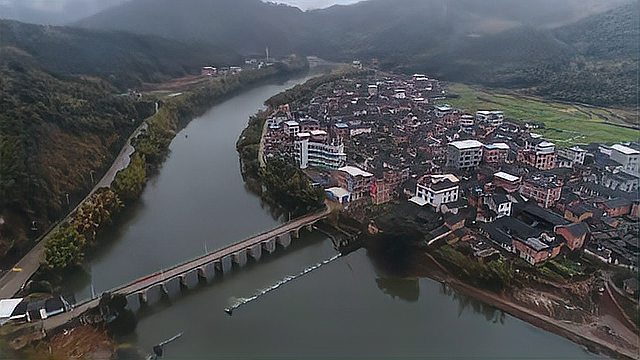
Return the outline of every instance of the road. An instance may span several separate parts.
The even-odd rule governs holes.
[[[57,222],[44,234],[37,240],[37,244],[14,266],[14,269],[19,269],[19,271],[8,270],[0,279],[0,299],[10,298],[14,296],[39,268],[44,256],[46,237],[58,228],[61,223],[65,221],[92,195],[99,189],[103,187],[109,187],[115,178],[117,172],[125,168],[129,164],[131,156],[135,150],[131,143],[132,139],[139,135],[144,130],[148,127],[146,119],[130,136],[109,169],[85,197],[61,220]],[[156,114],[158,109],[156,105]]]

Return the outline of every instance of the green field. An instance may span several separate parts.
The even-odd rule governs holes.
[[[512,94],[488,92],[487,90],[457,83],[451,83],[448,87],[450,95],[457,94],[458,98],[450,98],[445,101],[455,107],[471,112],[478,110],[503,110],[506,118],[522,122],[532,120],[542,121],[546,128],[535,130],[549,140],[555,142],[558,146],[563,147],[579,144],[598,143],[611,143],[638,140],[640,136],[640,130],[621,127],[614,124],[638,124],[637,114],[631,111],[616,109],[609,109],[551,102],[542,99]]]

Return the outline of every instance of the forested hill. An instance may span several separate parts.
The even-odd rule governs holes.
[[[151,102],[120,95],[129,87],[135,87],[144,82],[152,82],[199,72],[202,65],[211,64],[237,63],[239,59],[232,52],[216,50],[212,45],[202,46],[186,45],[152,36],[142,36],[123,33],[25,24],[13,21],[0,21],[0,261],[8,250],[22,250],[28,248],[28,239],[33,239],[69,209],[66,197],[68,193],[71,205],[83,197],[92,186],[91,175],[98,179],[101,173],[110,165],[129,134],[147,117],[153,114],[155,105]]]
[[[58,26],[46,26],[22,23],[16,21],[0,20],[0,44],[2,48],[13,47],[25,52],[47,71],[61,75],[94,75],[105,79],[121,89],[138,85],[142,82],[158,82],[171,78],[199,72],[202,65],[209,64],[227,65],[239,63],[241,57],[229,49],[209,44],[197,44],[183,43],[154,36],[143,36],[117,31],[95,31],[78,28]]]
[[[203,42],[227,46],[244,53],[263,52],[267,46],[275,53],[299,52],[342,61],[378,59],[384,68],[410,72],[423,72],[448,80],[511,88],[555,99],[605,105],[636,106],[635,79],[631,72],[637,66],[638,0],[539,0],[535,1],[503,0],[482,1],[470,0],[370,0],[351,5],[304,12],[289,6],[266,3],[259,0],[132,0],[80,21],[79,25],[90,28],[107,29],[120,29],[139,33],[160,35],[180,40],[196,39]]]

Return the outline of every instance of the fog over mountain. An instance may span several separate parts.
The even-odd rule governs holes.
[[[70,23],[92,15],[113,6],[130,0],[0,0],[0,18],[9,19],[32,23],[58,25]],[[356,3],[361,0],[277,0],[272,2],[292,5],[304,10],[324,8],[334,5],[344,5]]]

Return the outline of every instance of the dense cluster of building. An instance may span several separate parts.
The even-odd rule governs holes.
[[[407,77],[385,74],[370,73],[332,82],[319,87],[310,102],[284,106],[276,110],[268,120],[264,137],[264,157],[289,157],[332,197],[349,209],[392,201],[406,201],[441,214],[447,224],[457,224],[451,236],[470,242],[479,257],[491,256],[500,251],[510,252],[533,264],[541,263],[564,252],[585,250],[603,261],[637,269],[640,165],[640,143],[562,147],[536,133],[532,127],[507,119],[500,109],[488,109],[469,114],[443,103],[446,99],[446,93],[439,81],[420,74]]]

